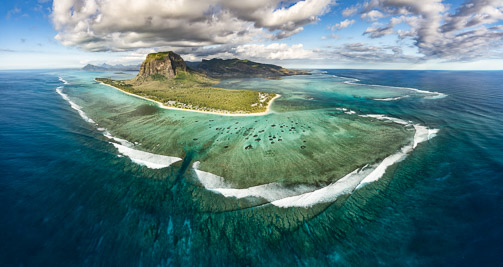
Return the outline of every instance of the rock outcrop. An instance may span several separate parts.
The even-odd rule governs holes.
[[[156,74],[161,75],[167,78],[172,78],[176,76],[180,71],[187,71],[186,65],[183,59],[177,54],[170,51],[168,52],[152,53],[147,56],[146,60],[142,63],[138,74],[135,80],[142,80]]]

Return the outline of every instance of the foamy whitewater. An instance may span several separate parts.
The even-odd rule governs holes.
[[[167,167],[176,162],[182,160],[181,158],[155,154],[138,150],[119,144],[111,142],[111,144],[115,146],[121,154],[130,158],[134,162],[152,169],[158,169]]]
[[[193,162],[193,168],[200,183],[207,189],[214,192],[219,193],[227,197],[245,198],[246,197],[258,197],[263,198],[271,202],[288,197],[305,193],[316,189],[314,186],[300,185],[293,187],[286,187],[278,183],[271,183],[240,189],[232,188],[232,185],[225,182],[224,178],[211,173],[199,170],[200,162]]]
[[[200,162],[194,162],[193,167],[196,175],[200,183],[208,190],[221,194],[226,197],[234,197],[238,198],[253,197],[263,198],[268,201],[273,205],[284,208],[293,207],[302,207],[307,208],[317,204],[333,202],[340,196],[350,194],[354,191],[370,183],[377,181],[384,175],[387,168],[392,165],[404,159],[417,145],[434,137],[439,129],[429,129],[424,126],[403,120],[378,114],[359,115],[359,116],[385,120],[415,128],[415,134],[412,142],[402,148],[397,152],[387,157],[379,163],[371,166],[367,165],[348,174],[330,185],[320,188],[308,185],[298,185],[294,187],[286,187],[278,183],[272,183],[245,188],[240,189],[234,188],[229,184],[225,182],[224,178],[211,173],[199,170]],[[348,112],[344,107],[337,110]]]
[[[147,167],[153,169],[158,169],[167,167],[176,162],[182,160],[181,158],[175,157],[156,154],[134,149],[135,144],[132,143],[124,139],[112,136],[105,128],[100,128],[96,128],[107,138],[111,141],[108,142],[113,145],[118,151],[121,155],[128,157],[132,161],[136,163]],[[69,103],[72,108],[77,111],[82,118],[89,123],[95,126],[99,125],[87,116],[87,114],[83,111],[81,107],[72,101],[70,99],[67,94],[63,93],[64,86],[56,87],[56,92],[65,100]],[[65,80],[60,77],[58,78],[65,84],[69,84]]]
[[[61,77],[58,77],[60,81],[64,83],[65,85],[70,84],[68,82]]]
[[[67,101],[73,109],[77,111],[82,118],[86,121],[92,124],[96,124],[93,120],[89,118],[79,105],[78,105],[69,99],[68,95],[64,94],[62,91],[63,87],[61,86],[56,88],[56,92],[61,95],[63,99]]]
[[[402,99],[410,96],[407,95],[405,96],[396,97],[386,98],[375,98],[372,100],[383,101],[392,101]]]
[[[347,114],[355,114],[356,112],[352,110],[350,110],[346,108],[336,108],[336,110],[342,111]]]
[[[417,93],[424,94],[425,94],[424,98],[429,99],[438,99],[446,97],[447,95],[443,93],[424,90],[418,89],[416,88],[404,87],[388,86],[372,84],[365,84],[359,83],[360,81],[359,79],[353,78],[343,77],[335,75],[333,75],[334,77],[341,78],[347,80],[342,83],[349,84],[359,86],[379,87],[384,88],[391,88],[405,90],[409,90]],[[402,99],[410,96],[411,95],[407,95],[403,96],[386,98],[375,98],[372,100],[383,101],[392,101]]]

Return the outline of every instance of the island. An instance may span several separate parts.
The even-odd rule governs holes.
[[[139,72],[136,77],[130,80],[116,80],[109,78],[96,78],[95,80],[111,86],[124,92],[158,103],[161,108],[179,109],[224,115],[246,116],[267,114],[274,99],[278,98],[280,94],[248,90],[234,90],[215,87],[219,82],[218,78],[247,77],[275,77],[302,74],[309,74],[305,70],[290,70],[274,65],[257,63],[252,61],[235,59],[227,60],[216,59],[206,60],[195,66],[189,68],[181,56],[170,51],[148,54],[145,61],[141,64]],[[225,69],[230,70],[225,74]]]

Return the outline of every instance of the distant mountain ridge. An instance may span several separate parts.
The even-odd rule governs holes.
[[[255,77],[270,78],[295,75],[308,75],[311,73],[305,70],[291,69],[287,69],[277,65],[260,63],[248,60],[243,60],[235,58],[233,59],[223,59],[216,58],[209,60],[203,60],[199,63],[193,62],[188,63],[187,66],[197,71],[202,72],[211,77],[216,78],[238,78]]]
[[[184,70],[189,69],[206,74],[209,77],[222,79],[229,78],[248,78],[252,77],[269,78],[278,78],[282,76],[301,75],[309,75],[310,71],[294,69],[287,69],[277,65],[260,63],[248,60],[236,59],[222,59],[216,58],[208,60],[204,60],[197,62],[183,61],[180,56],[172,52],[163,52],[159,53],[150,54],[150,57],[154,55],[158,57],[162,57],[164,63],[161,64],[161,61],[152,61],[154,58],[148,58],[143,64],[133,65],[111,65],[107,64],[97,65],[88,64],[81,69],[88,71],[139,71],[146,77],[159,72],[155,69],[163,70],[161,74],[170,77],[176,76],[175,70],[177,65]]]
[[[88,64],[82,68],[82,70],[91,71],[138,71],[141,65],[140,64],[136,65],[125,65],[119,64],[115,65],[111,65],[104,63],[102,65],[98,65]]]

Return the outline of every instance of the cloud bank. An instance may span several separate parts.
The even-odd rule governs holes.
[[[239,1],[225,0],[113,0],[54,0],[53,5],[52,21],[58,33],[56,39],[66,46],[75,46],[88,51],[126,51],[144,48],[168,46],[173,47],[196,47],[227,44],[243,44],[265,39],[269,40],[286,38],[303,30],[304,25],[316,22],[320,16],[326,13],[334,2],[329,0],[282,1],[278,0],[243,0]]]
[[[139,58],[150,52],[165,50],[173,50],[190,60],[213,57],[229,58],[238,57],[273,61],[303,59],[305,63],[310,60],[331,62],[422,63],[429,61],[447,62],[472,61],[480,59],[499,59],[503,57],[503,0],[467,0],[454,8],[444,0],[367,0],[350,3],[336,13],[328,11],[337,4],[334,0],[144,0],[54,0],[51,18],[57,32],[56,39],[66,46],[73,46],[91,52],[120,51],[131,53],[131,58]],[[280,41],[303,31],[305,26],[322,20],[327,20],[322,29],[330,31],[325,36],[320,31],[320,40],[324,43],[317,46],[310,40],[307,48],[298,40],[285,44]],[[338,44],[330,46],[330,41]]]
[[[395,34],[401,39],[411,38],[419,52],[424,55],[424,59],[441,59],[455,61],[471,60],[483,57],[502,56],[496,55],[493,48],[503,46],[503,28],[500,26],[490,25],[503,19],[503,0],[473,0],[467,1],[454,11],[450,12],[449,7],[440,0],[371,0],[364,5],[361,17],[374,21],[387,16],[387,23],[376,22],[363,33],[371,38],[379,38],[386,35]],[[397,29],[400,24],[409,26],[409,30]]]

